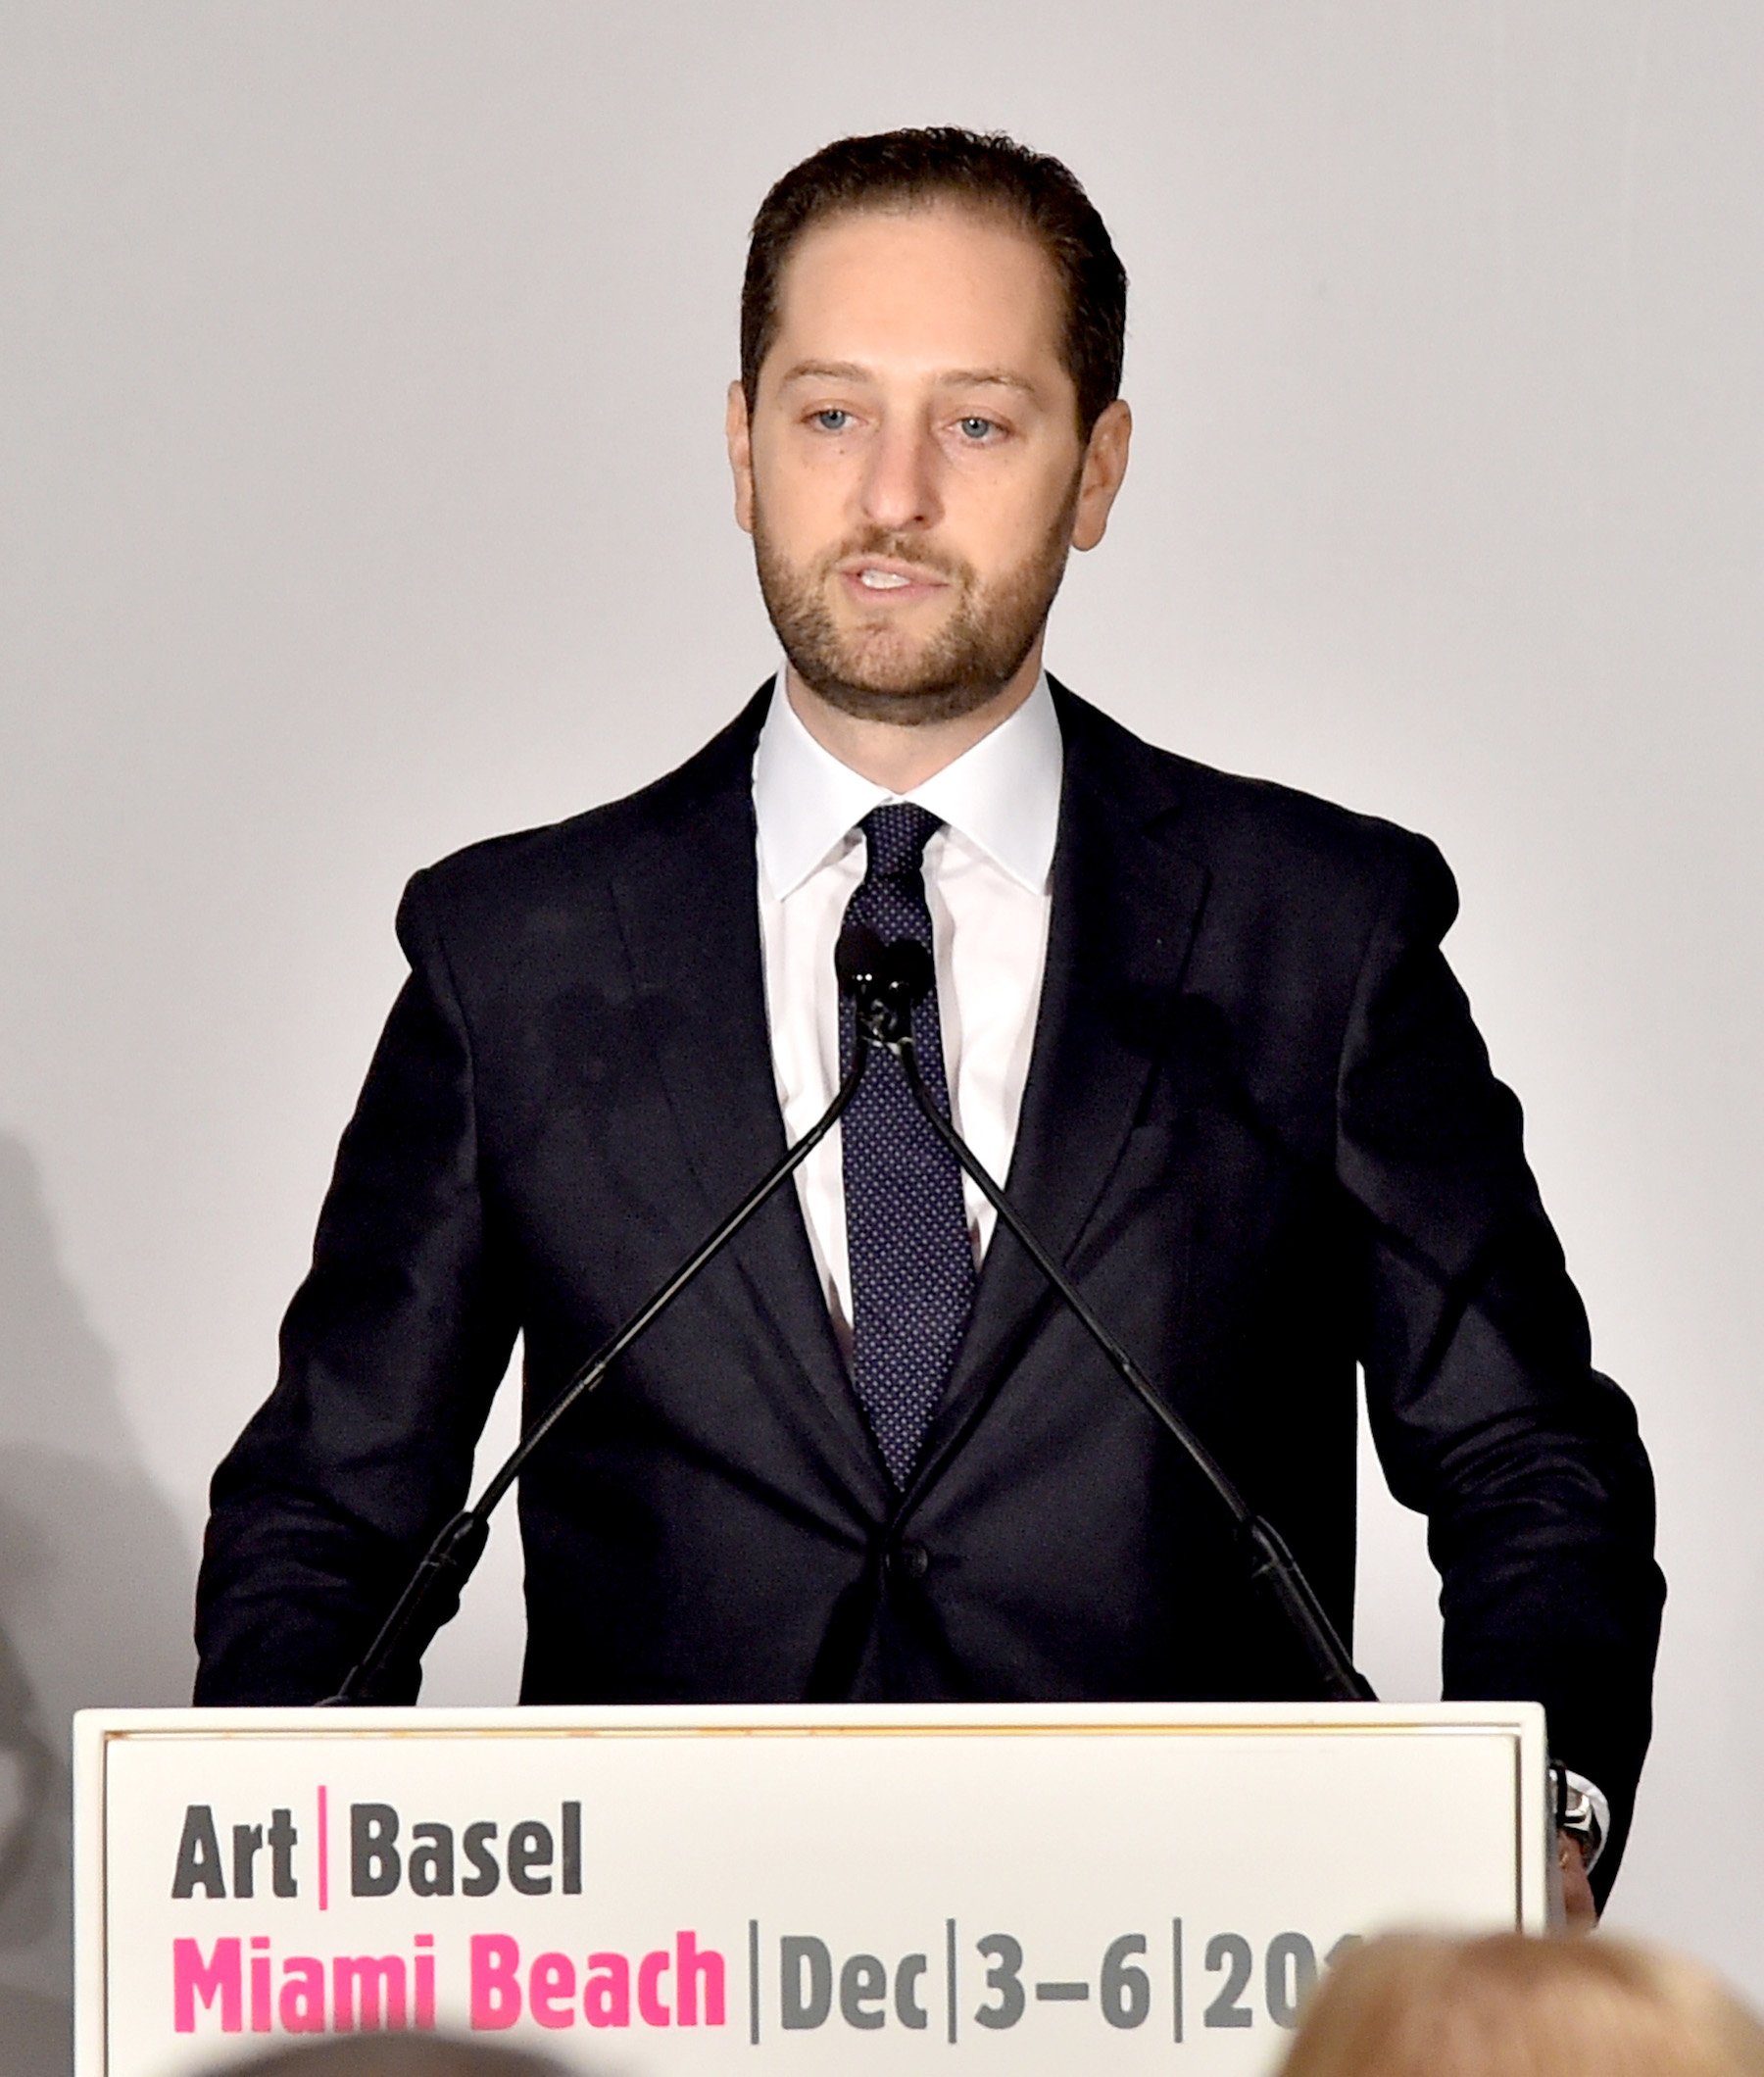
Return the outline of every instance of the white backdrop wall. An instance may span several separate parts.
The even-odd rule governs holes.
[[[681,758],[769,668],[770,645],[729,505],[718,437],[746,223],[771,177],[831,134],[917,121],[1004,126],[1069,159],[1104,210],[1133,276],[1134,469],[1107,544],[1073,570],[1050,645],[1056,669],[1150,738],[1423,827],[1446,847],[1466,896],[1451,947],[1501,1069],[1527,1100],[1531,1151],[1593,1316],[1600,1362],[1633,1390],[1658,1463],[1670,1603],[1655,1751],[1614,1919],[1700,1951],[1761,1995],[1764,1414],[1760,1408],[1764,809],[1764,15],[1753,0],[1288,0],[898,1],[888,9],[538,0],[0,0],[0,2035],[21,2077],[60,2068],[65,2018],[65,1722],[74,1706],[181,1701],[206,1474],[270,1381],[275,1321],[302,1266],[336,1137],[400,972],[389,917],[407,872],[464,841],[614,797]],[[1388,1695],[1434,1694],[1437,1628],[1419,1529],[1371,1484],[1363,1501],[1361,1657]],[[505,1699],[517,1665],[516,1565],[507,1536],[434,1662],[432,1700]]]

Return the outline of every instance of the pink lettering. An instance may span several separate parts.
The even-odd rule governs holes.
[[[482,1934],[470,1938],[470,2026],[475,2031],[504,2030],[513,2027],[520,2017],[522,2001],[517,1976],[519,1961],[519,1944],[510,1936]]]
[[[269,2033],[272,2026],[272,2007],[270,1982],[270,1960],[268,1953],[256,1951],[268,1950],[270,1943],[267,1936],[252,1937],[250,1944],[252,1951],[249,1965],[250,1992],[249,1997],[250,2028],[255,2033]]]
[[[405,1963],[399,1955],[380,1956],[336,1956],[333,1961],[333,2029],[339,2033],[356,2029],[358,2004],[361,2030],[402,2030],[406,2027],[407,1986]]]
[[[662,2002],[659,1989],[660,1979],[671,1966],[672,1958],[666,1950],[662,1950],[646,1954],[640,1962],[638,1972],[638,2008],[641,2016],[648,2025],[664,2027],[670,2024],[669,2008]]]
[[[414,1959],[415,2026],[422,2031],[435,2027],[435,1971],[432,1935],[420,1934],[414,1937],[414,1946],[417,1951]]]
[[[536,1957],[529,1975],[528,2001],[531,2016],[542,2027],[557,2029],[572,2026],[575,2022],[576,1970],[572,1960],[562,1953],[550,1952]]]
[[[282,2030],[289,2033],[321,2033],[325,2031],[325,1971],[322,1963],[318,1957],[299,1955],[285,1958],[282,1964],[283,1978],[278,2001],[278,2016]]]
[[[683,2027],[699,2024],[701,1982],[704,1990],[704,2023],[712,2027],[725,2025],[725,1962],[719,1951],[699,1949],[694,1931],[684,1930],[676,1934],[676,1995],[679,2022]]]
[[[206,2010],[219,1999],[221,2031],[228,2034],[242,2031],[241,1943],[237,1937],[217,1939],[212,1957],[204,1962],[197,1941],[182,1937],[173,1941],[173,1988],[174,2029],[180,2033],[194,2033],[196,2025],[195,2009],[198,1999]]]
[[[630,2024],[630,1995],[628,1962],[622,1953],[597,1952],[587,1955],[589,1972],[584,1991],[584,2012],[590,2026],[624,2028]]]

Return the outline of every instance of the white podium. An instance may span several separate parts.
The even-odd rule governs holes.
[[[75,1724],[76,2077],[187,2077],[303,2035],[377,2027],[439,2028],[541,2048],[565,2066],[641,2077],[715,2072],[1142,2072],[1249,2077],[1276,2065],[1307,1988],[1345,1942],[1394,1924],[1543,1930],[1553,1907],[1544,1714],[1536,1706],[897,1707],[83,1712]]]

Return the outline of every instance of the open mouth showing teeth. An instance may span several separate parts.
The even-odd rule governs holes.
[[[899,573],[873,569],[864,569],[859,574],[859,580],[866,588],[877,589],[903,588],[913,580]]]

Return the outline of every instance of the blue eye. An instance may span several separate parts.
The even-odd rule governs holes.
[[[968,415],[957,420],[959,429],[967,440],[978,442],[996,429],[995,422],[979,415]]]
[[[814,423],[824,430],[831,432],[841,432],[849,426],[851,415],[842,408],[828,408],[814,413]]]

